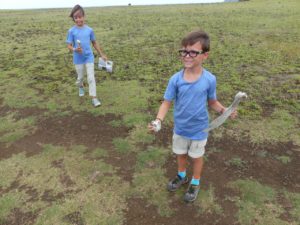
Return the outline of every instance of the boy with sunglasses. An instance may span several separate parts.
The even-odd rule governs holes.
[[[184,196],[185,202],[191,202],[196,199],[200,188],[200,180],[203,167],[203,157],[208,136],[208,133],[202,131],[209,126],[209,117],[207,109],[207,105],[219,113],[224,113],[225,107],[217,100],[216,93],[216,77],[202,67],[202,63],[208,58],[208,53],[210,49],[210,39],[207,33],[200,31],[195,31],[190,33],[182,39],[181,44],[182,48],[178,51],[185,69],[174,74],[170,79],[164,95],[164,100],[159,109],[156,119],[148,125],[148,129],[156,132],[161,129],[161,124],[171,106],[172,101],[174,100],[174,130],[172,147],[173,151],[177,156],[178,171],[175,177],[168,183],[167,188],[170,192],[175,191],[183,185],[190,181],[186,175],[187,157],[190,156],[193,161],[193,177],[190,182],[189,186]],[[236,111],[231,114],[232,119],[237,115]]]

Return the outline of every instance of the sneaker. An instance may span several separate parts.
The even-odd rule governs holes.
[[[188,180],[189,182],[187,175],[185,178],[181,178],[178,174],[174,179],[169,182],[167,186],[168,191],[175,191],[183,185],[187,183],[188,183]]]
[[[84,88],[83,87],[79,87],[79,95],[80,97],[84,96],[85,92],[84,93]]]
[[[184,201],[187,202],[192,202],[196,200],[198,193],[200,189],[200,185],[194,185],[190,184],[187,191],[184,196]]]
[[[96,98],[92,98],[92,103],[94,107],[97,107],[101,105],[101,102]]]

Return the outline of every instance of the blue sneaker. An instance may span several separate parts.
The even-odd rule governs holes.
[[[79,87],[79,95],[80,97],[84,96],[85,92],[83,87]]]
[[[92,103],[94,107],[97,107],[101,105],[101,102],[96,98],[92,98]]]

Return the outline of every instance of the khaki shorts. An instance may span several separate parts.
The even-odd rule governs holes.
[[[172,149],[175,154],[187,154],[192,158],[198,158],[203,156],[205,152],[205,147],[207,140],[208,139],[202,140],[193,140],[187,139],[181,136],[174,133],[173,136]]]

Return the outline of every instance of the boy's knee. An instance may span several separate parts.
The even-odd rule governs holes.
[[[91,84],[95,83],[95,79],[93,78],[88,78],[88,83]]]

